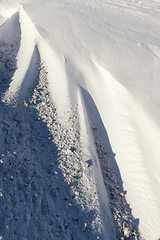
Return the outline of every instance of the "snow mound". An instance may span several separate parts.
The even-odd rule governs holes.
[[[81,0],[76,2],[70,1],[51,2],[46,0],[44,4],[35,2],[23,1],[22,5],[6,10],[7,3],[0,9],[0,74],[1,94],[0,117],[2,145],[0,150],[1,184],[0,193],[1,207],[0,234],[3,239],[18,239],[44,238],[87,239],[141,239],[138,228],[146,240],[159,238],[160,208],[159,195],[160,177],[159,149],[160,135],[159,119],[160,114],[159,81],[160,65],[159,27],[157,19],[159,15],[156,1],[149,2],[131,1],[89,1],[85,3]]]

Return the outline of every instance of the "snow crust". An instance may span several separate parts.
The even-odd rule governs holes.
[[[74,235],[75,229],[80,229],[70,222],[72,230],[63,230],[67,239],[127,239],[138,239],[155,240],[160,238],[160,192],[160,150],[159,146],[160,138],[160,44],[159,40],[160,24],[160,10],[159,1],[137,1],[81,0],[75,1],[71,0],[39,1],[34,0],[10,1],[0,0],[0,47],[1,51],[0,70],[4,68],[7,75],[1,74],[1,80],[10,78],[11,82],[3,85],[1,108],[1,135],[3,140],[4,133],[3,128],[8,123],[12,125],[12,115],[17,114],[26,125],[21,128],[27,132],[27,122],[33,122],[28,109],[36,109],[42,122],[46,122],[46,127],[59,151],[59,155],[54,155],[54,160],[60,156],[53,175],[62,175],[65,181],[71,188],[75,201],[71,203],[82,207],[90,224],[83,221],[83,212],[78,211],[83,227],[83,238],[81,237],[82,231],[78,230],[78,235]],[[5,172],[9,161],[14,159],[9,138],[5,139],[2,145],[1,165],[3,166],[6,158]],[[36,143],[34,149],[25,151],[26,156],[34,156],[41,159],[38,153],[40,146]],[[38,169],[49,168],[49,162],[40,161],[40,165],[36,165]],[[48,153],[43,153],[44,158],[47,154],[52,160],[51,148],[46,146]],[[43,98],[39,96],[40,86],[45,89]],[[10,59],[12,63],[5,68],[5,59]],[[77,186],[72,183],[74,173],[77,177]],[[0,198],[4,198],[5,184],[3,189],[1,189]],[[90,217],[86,214],[95,209],[95,215]],[[51,210],[55,212],[53,201],[50,201]],[[65,197],[62,192],[58,198],[62,205],[61,196]],[[67,218],[62,215],[58,218],[62,225],[62,218]],[[6,106],[10,109],[10,117],[8,117]],[[27,224],[31,224],[33,220],[28,217]],[[65,190],[65,185],[60,181],[61,188]],[[47,234],[49,240],[56,236]],[[61,229],[67,229],[67,223],[63,221],[66,228],[61,226]],[[140,236],[136,227],[139,223]],[[20,238],[31,236],[26,233]],[[10,179],[14,181],[15,176],[10,175]],[[90,197],[94,191],[96,198]],[[4,239],[11,235],[5,235],[3,230]],[[5,54],[5,48],[11,54]],[[37,125],[39,135],[41,127]],[[46,225],[47,232],[51,228]],[[35,240],[41,235],[35,235]],[[57,234],[57,239],[63,236]],[[16,130],[12,127],[16,137]],[[23,151],[18,144],[19,151]],[[97,225],[97,229],[90,225]],[[43,106],[48,101],[49,105]],[[9,147],[6,151],[6,143]],[[50,178],[46,176],[46,182]],[[56,196],[58,191],[54,189]],[[28,141],[26,136],[24,142]],[[40,170],[42,176],[44,171]],[[53,183],[56,179],[52,177]],[[51,97],[47,100],[47,95]],[[71,214],[75,214],[74,210]]]

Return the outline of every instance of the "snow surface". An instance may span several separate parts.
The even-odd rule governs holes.
[[[0,218],[0,233],[1,239],[106,239],[137,239],[156,240],[160,239],[160,150],[159,146],[160,136],[160,1],[116,0],[31,0],[0,0],[0,90],[1,94],[0,115],[0,133],[1,139],[0,158],[0,202],[1,213]]]

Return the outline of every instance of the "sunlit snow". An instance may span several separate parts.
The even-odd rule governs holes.
[[[0,154],[0,239],[4,240],[61,239],[76,240],[101,239],[105,240],[124,239],[131,239],[160,240],[160,234],[160,93],[160,1],[114,0],[0,0],[0,92],[1,96],[0,111],[0,137],[1,141]]]

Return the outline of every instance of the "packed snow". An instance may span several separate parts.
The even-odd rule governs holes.
[[[95,239],[112,240],[121,239],[160,240],[160,151],[160,45],[160,1],[116,0],[32,0],[0,0],[0,137],[1,141],[0,154],[0,240],[28,240],[35,239],[50,240],[55,239],[82,240]]]

